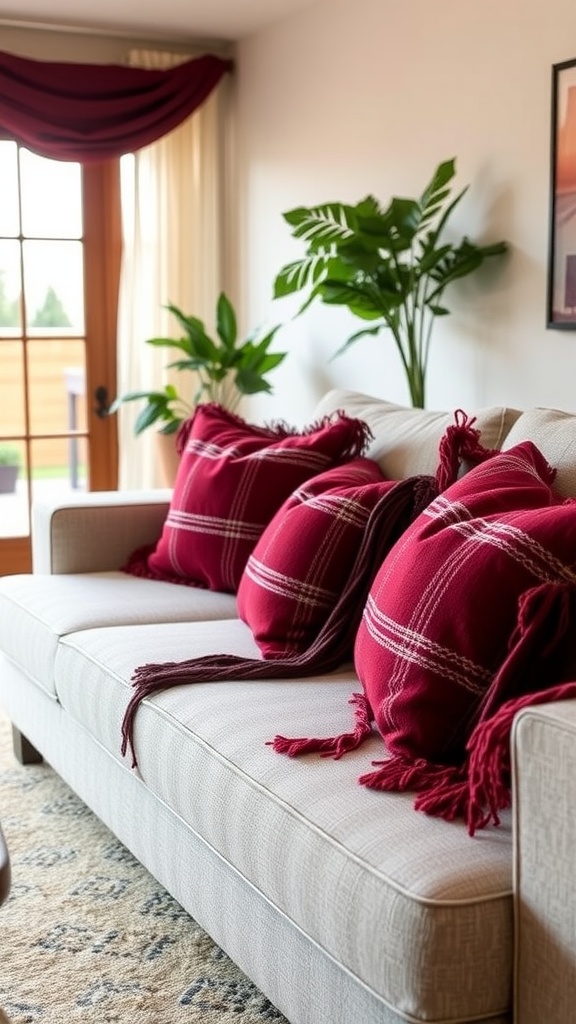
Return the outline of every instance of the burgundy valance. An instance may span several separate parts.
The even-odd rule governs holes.
[[[170,69],[153,70],[110,64],[86,64],[38,61],[0,52],[0,137],[13,139],[40,155],[48,158],[86,162],[102,160],[135,151],[165,135],[190,115],[205,100],[224,74],[232,69],[232,61],[210,54],[191,59]]]

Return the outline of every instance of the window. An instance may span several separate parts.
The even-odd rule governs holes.
[[[110,232],[109,190],[103,164],[86,171],[81,164],[44,159],[10,141],[0,142],[0,175],[3,185],[0,196],[0,464],[16,463],[3,486],[0,468],[0,573],[20,570],[22,552],[29,551],[30,503],[37,497],[103,485],[115,486],[115,459],[106,459],[109,472],[103,476],[94,467],[99,440],[109,442],[109,427],[92,436],[99,403],[90,408],[86,397],[99,388],[101,407],[115,390],[115,380],[108,380],[105,368],[114,366],[117,277],[119,262],[119,230]],[[106,245],[113,250],[106,256]]]

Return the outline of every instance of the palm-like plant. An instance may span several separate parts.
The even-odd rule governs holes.
[[[161,424],[159,432],[168,434],[175,433],[181,424],[191,413],[194,406],[203,400],[217,402],[232,410],[236,408],[242,395],[272,391],[266,378],[269,372],[281,363],[287,353],[275,353],[268,351],[280,324],[260,336],[257,330],[243,340],[239,339],[235,312],[226,294],[220,293],[216,307],[216,337],[211,337],[199,318],[185,314],[172,303],[166,307],[174,316],[185,334],[182,338],[156,337],[147,339],[147,344],[176,350],[181,356],[167,366],[178,371],[191,371],[196,374],[197,388],[191,400],[185,399],[175,385],[170,383],[159,389],[127,392],[115,399],[107,412],[114,413],[123,402],[138,400],[144,400],[145,404],[136,418],[134,430],[137,435],[151,426]]]
[[[283,217],[291,227],[293,236],[307,242],[306,256],[281,268],[274,283],[274,296],[278,298],[308,288],[310,292],[301,312],[317,297],[326,304],[346,306],[357,317],[374,323],[352,335],[341,348],[340,353],[362,336],[378,334],[385,327],[390,329],[402,360],[413,406],[424,407],[426,376],[434,318],[450,313],[443,300],[445,290],[453,281],[474,271],[489,257],[502,254],[508,249],[504,241],[478,247],[465,236],[458,244],[440,240],[447,221],[467,189],[450,199],[450,183],[455,174],[455,162],[453,158],[440,164],[421,196],[417,199],[393,198],[385,210],[371,194],[354,206],[335,202],[309,208],[302,207],[286,212]]]

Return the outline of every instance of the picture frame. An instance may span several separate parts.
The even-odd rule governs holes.
[[[547,295],[547,328],[576,330],[576,58],[552,65],[550,201],[549,241]]]

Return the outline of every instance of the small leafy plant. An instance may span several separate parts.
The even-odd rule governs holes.
[[[488,258],[505,253],[507,248],[503,241],[479,247],[465,237],[456,244],[441,239],[448,220],[467,188],[451,199],[450,183],[455,175],[455,159],[440,163],[419,199],[393,198],[385,210],[371,194],[355,205],[333,202],[309,208],[299,207],[283,214],[294,235],[307,243],[306,256],[281,268],[274,283],[274,297],[278,298],[306,289],[309,293],[300,313],[316,298],[327,304],[345,306],[356,316],[373,324],[351,335],[336,355],[364,335],[378,335],[384,327],[391,331],[402,361],[413,406],[424,407],[426,376],[434,318],[450,313],[444,302],[444,292],[452,282],[473,272]]]
[[[20,450],[15,445],[7,444],[0,444],[0,465],[15,466],[20,466],[21,462]]]
[[[160,433],[171,434],[176,432],[183,420],[189,417],[195,405],[204,400],[217,402],[234,411],[243,395],[272,391],[266,376],[284,360],[286,353],[273,353],[268,351],[280,325],[275,326],[260,338],[258,330],[243,340],[239,340],[236,315],[229,299],[221,292],[216,305],[216,337],[209,336],[203,322],[196,317],[187,315],[172,303],[166,307],[174,316],[185,333],[181,338],[157,337],[148,339],[146,343],[156,347],[172,348],[180,353],[180,357],[167,366],[179,371],[196,373],[198,384],[191,402],[185,399],[173,383],[169,383],[157,390],[128,392],[116,398],[108,410],[114,414],[123,402],[144,400],[145,404],[135,422],[135,433],[139,434],[153,425],[159,425]]]

